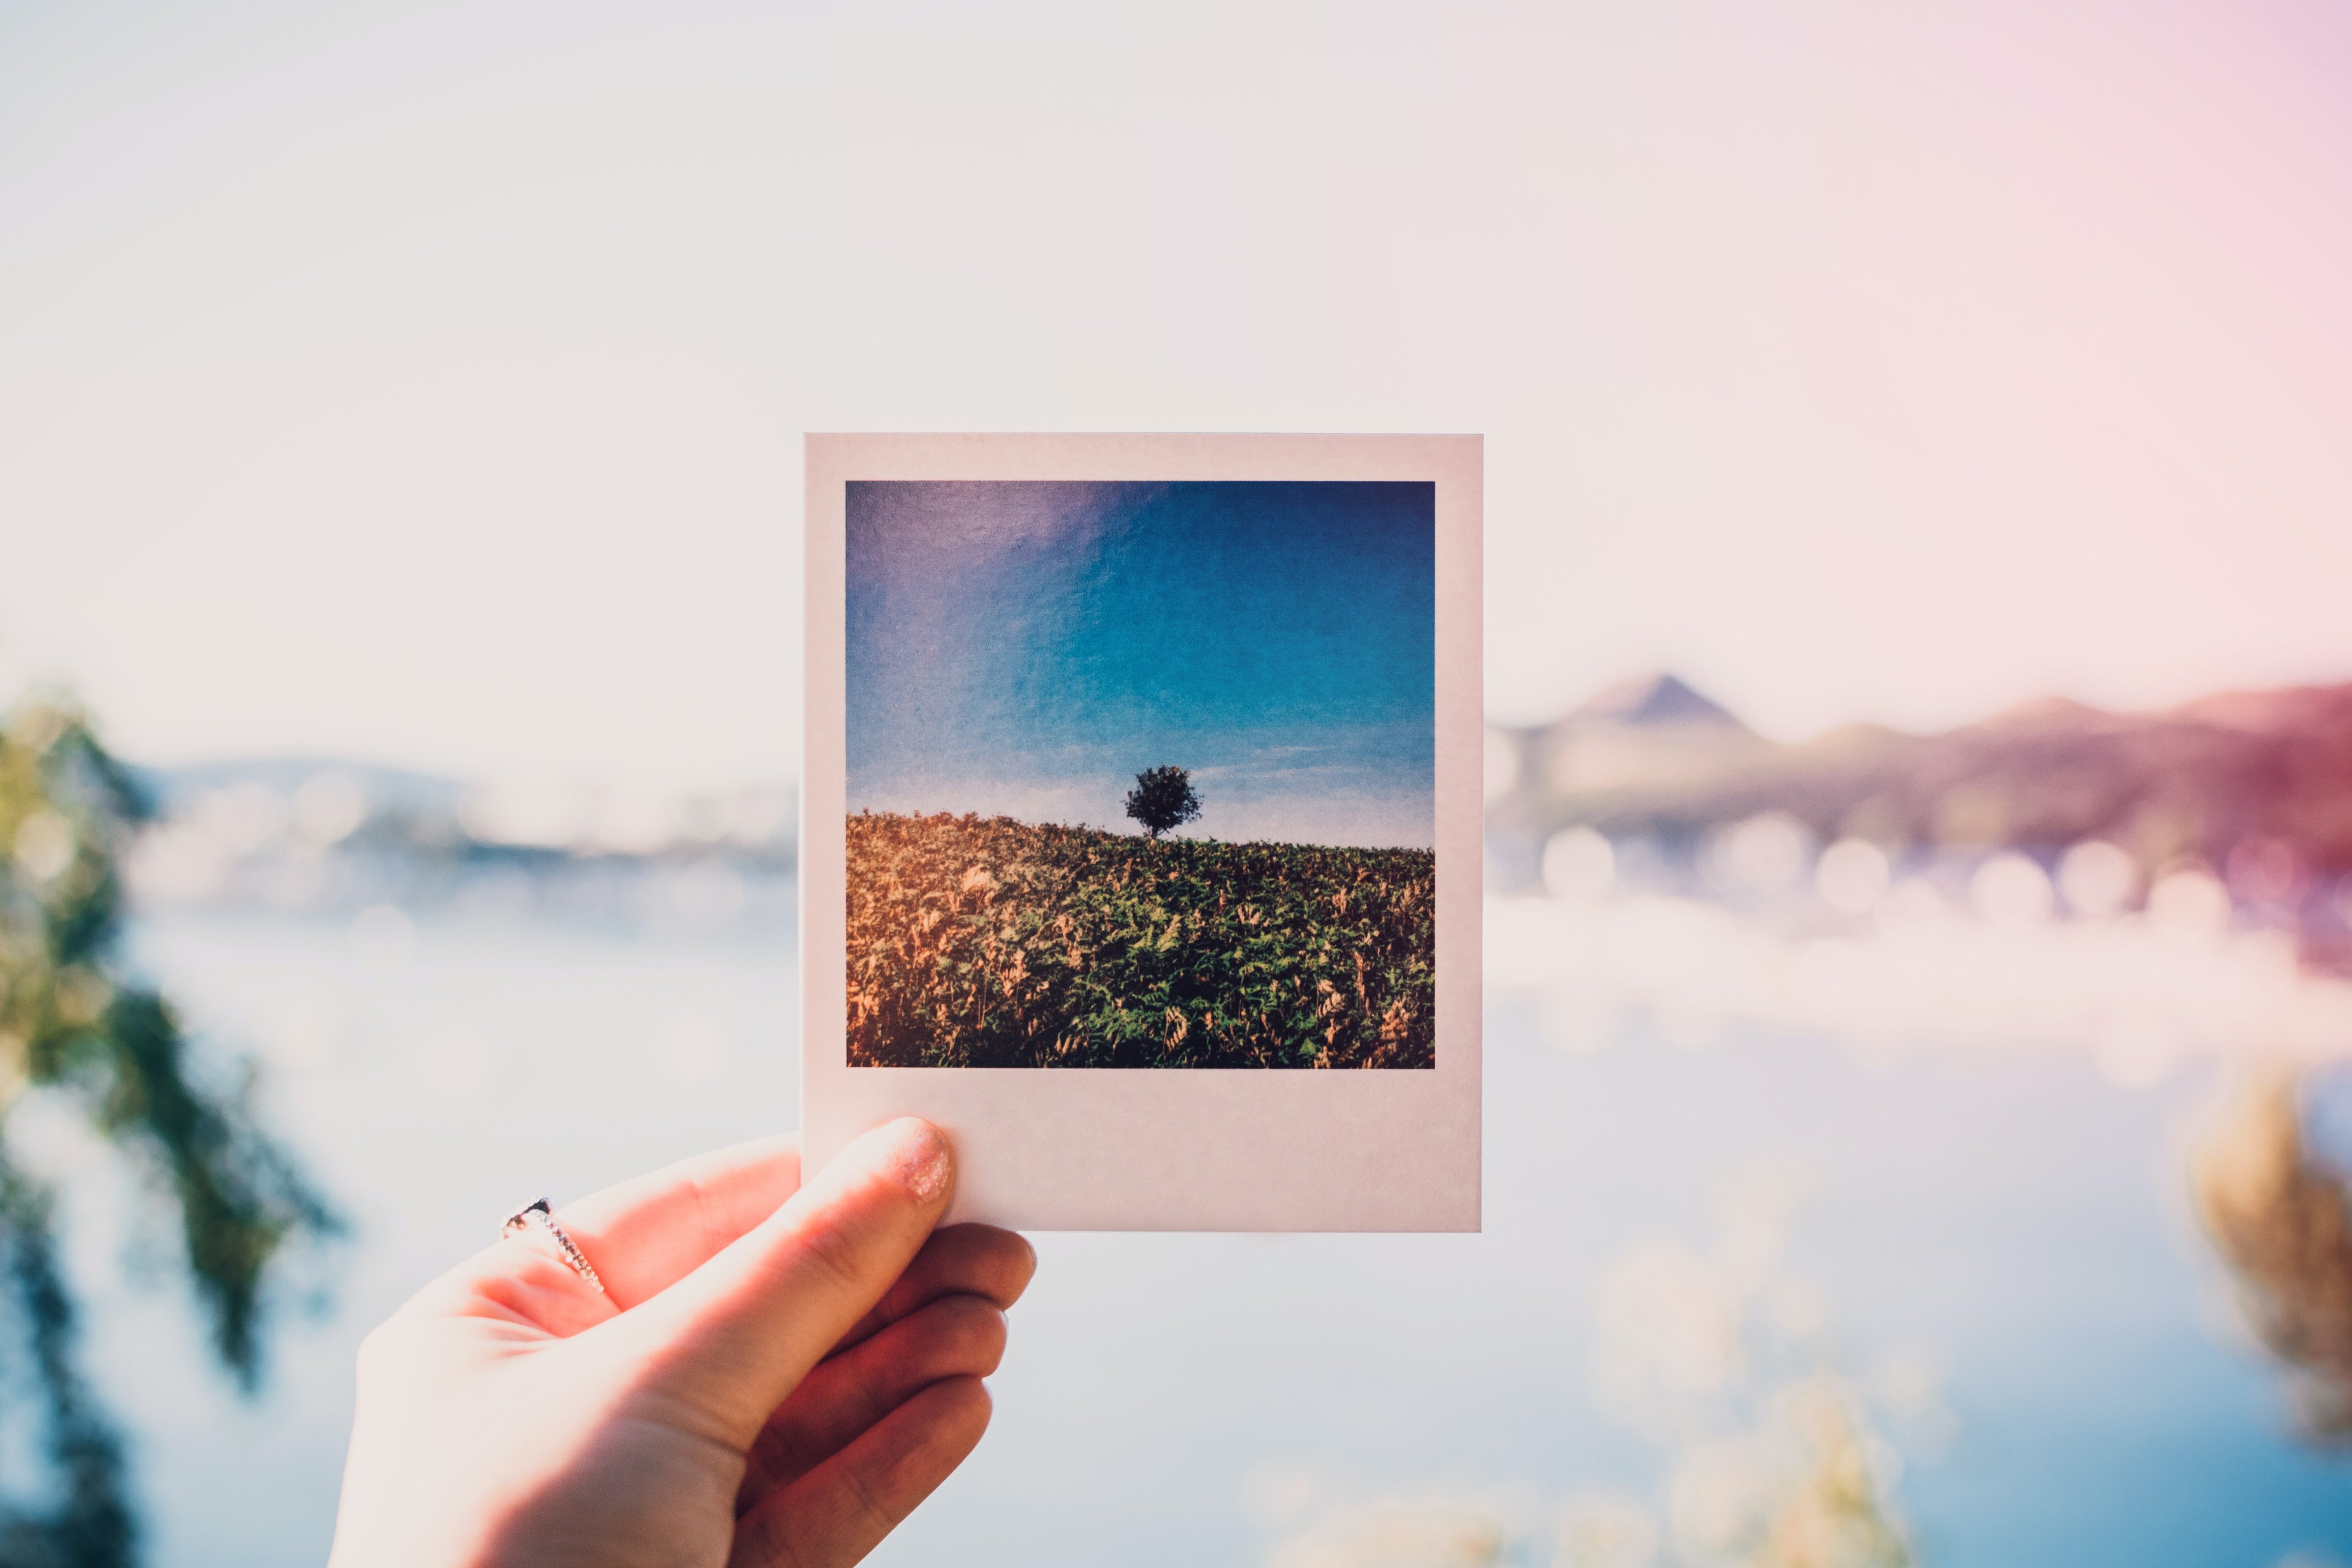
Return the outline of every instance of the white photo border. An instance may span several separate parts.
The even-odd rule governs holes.
[[[1254,435],[812,434],[805,437],[806,708],[799,877],[803,1160],[814,1171],[862,1131],[900,1115],[921,1115],[947,1131],[958,1151],[959,1185],[948,1217],[1032,1230],[1475,1231],[1480,1227],[1483,437],[1473,436]],[[852,480],[1333,480],[1433,482],[1435,506],[1435,1067],[1375,1070],[852,1068],[847,1061],[845,992],[845,485]]]

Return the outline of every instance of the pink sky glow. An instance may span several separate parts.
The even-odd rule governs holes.
[[[2352,678],[2352,18],[2322,5],[2003,4],[1943,6],[1689,5],[953,9],[17,5],[0,21],[0,681],[70,679],[138,757],[321,750],[455,770],[725,783],[791,772],[797,757],[798,434],[808,428],[1477,430],[1488,436],[1489,696],[1500,718],[1539,719],[1633,669],[1665,665],[1782,736],[1861,717],[1935,728],[2049,690],[2116,705],[2160,704],[2222,686]]]

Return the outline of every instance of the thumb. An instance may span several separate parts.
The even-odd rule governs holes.
[[[633,1383],[710,1424],[705,1434],[740,1447],[749,1446],[771,1414],[845,1333],[870,1310],[909,1264],[945,1210],[954,1180],[953,1154],[942,1132],[925,1121],[907,1117],[874,1130],[854,1142],[770,1216],[663,1291],[581,1338],[598,1337],[636,1369]]]

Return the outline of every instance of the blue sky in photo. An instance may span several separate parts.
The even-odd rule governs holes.
[[[1121,804],[1139,770],[1167,763],[1191,769],[1205,811],[1186,833],[1226,839],[1428,847],[1433,841],[1434,489],[1424,483],[866,481],[846,487],[846,795],[850,811],[971,812],[1132,830]]]

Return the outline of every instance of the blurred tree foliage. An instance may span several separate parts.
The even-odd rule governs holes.
[[[30,1089],[68,1103],[96,1134],[133,1164],[175,1215],[190,1274],[222,1362],[249,1388],[258,1373],[267,1271],[289,1246],[334,1234],[340,1224],[285,1151],[259,1128],[250,1109],[251,1080],[210,1085],[194,1070],[187,1040],[167,1002],[123,974],[116,950],[121,909],[120,855],[146,808],[126,773],[98,742],[79,710],[59,699],[30,699],[0,721],[0,1374],[32,1407],[14,1417],[35,1424],[50,1474],[40,1496],[0,1496],[0,1568],[106,1568],[135,1562],[139,1546],[119,1436],[76,1368],[77,1309],[59,1264],[53,1187],[20,1161],[8,1125]]]
[[[2335,1163],[2307,1144],[2298,1101],[2305,1085],[2274,1063],[2251,1070],[2231,1103],[2213,1118],[2191,1154],[2191,1190],[2200,1217],[2234,1277],[2243,1321],[2290,1374],[2289,1391],[2298,1424],[2310,1439],[2337,1448],[2352,1447],[2352,1190]]]

